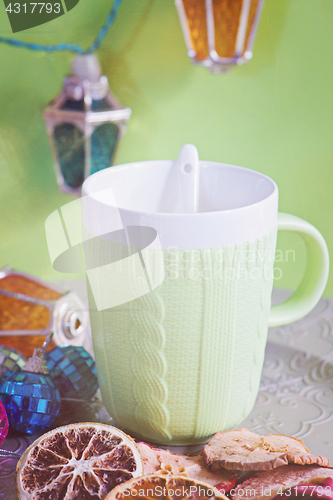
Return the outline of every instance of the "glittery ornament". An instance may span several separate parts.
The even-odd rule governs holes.
[[[45,354],[45,359],[49,372],[56,386],[58,387],[63,398],[75,398],[89,400],[96,392],[98,388],[98,383],[96,367],[95,363],[92,357],[82,346],[59,346]]]
[[[29,359],[22,371],[13,373],[10,377],[3,382],[0,387],[0,397],[7,412],[10,428],[29,434],[42,431],[49,428],[55,419],[59,412],[61,404],[61,399],[59,391],[55,386],[47,370],[43,357],[52,337],[51,333],[44,343],[42,349],[35,349],[34,355]]]
[[[221,0],[217,1],[207,0],[175,0],[187,48],[187,53],[194,63],[202,65],[217,74],[244,63],[252,58],[252,49],[256,34],[264,0]]]
[[[4,345],[0,345],[0,379],[4,380],[13,373],[22,370],[25,364],[26,364],[26,360],[22,353],[13,347],[8,346]]]
[[[4,406],[0,400],[0,445],[3,443],[8,433],[9,425],[7,414]]]

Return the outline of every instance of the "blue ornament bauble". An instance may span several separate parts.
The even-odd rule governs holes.
[[[45,361],[49,372],[57,388],[59,388],[62,398],[72,398],[90,400],[97,390],[98,386],[97,372],[95,363],[91,355],[81,346],[76,346],[71,345],[67,346],[59,346],[50,351],[45,354]]]
[[[25,364],[26,364],[26,360],[22,353],[21,353],[16,349],[10,346],[4,345],[0,345],[0,377],[2,381],[7,378],[13,373],[22,370]]]
[[[15,372],[0,385],[0,397],[5,407],[8,417],[10,428],[25,433],[29,434],[46,430],[50,427],[57,416],[61,406],[61,398],[59,390],[55,387],[54,383],[49,375],[44,373],[34,373],[22,370],[21,372]]]

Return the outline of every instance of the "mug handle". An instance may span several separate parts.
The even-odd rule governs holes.
[[[300,284],[294,293],[286,301],[271,308],[269,319],[269,327],[278,326],[283,325],[302,318],[312,310],[321,297],[327,282],[329,271],[329,255],[326,243],[322,235],[313,225],[298,217],[288,214],[278,213],[278,230],[297,232],[302,238],[306,246],[307,254],[307,262],[304,276]]]

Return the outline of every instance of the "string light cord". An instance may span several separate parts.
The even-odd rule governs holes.
[[[17,47],[24,48],[35,51],[55,52],[60,51],[68,51],[80,54],[91,54],[98,49],[116,19],[120,6],[123,0],[115,0],[104,24],[100,29],[97,36],[88,49],[85,49],[79,45],[63,42],[56,44],[43,44],[27,42],[17,39],[8,38],[4,37],[0,37],[0,43],[3,43]]]
[[[8,450],[2,449],[0,447],[0,458],[10,458],[19,459],[21,456],[21,454],[18,454],[14,452]]]

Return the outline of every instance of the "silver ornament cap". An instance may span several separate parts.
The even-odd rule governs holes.
[[[46,338],[41,349],[35,347],[34,351],[33,356],[29,358],[27,362],[24,367],[24,371],[30,372],[32,373],[47,374],[49,373],[47,367],[44,357],[48,347],[51,341],[53,336],[53,332],[50,332]]]

